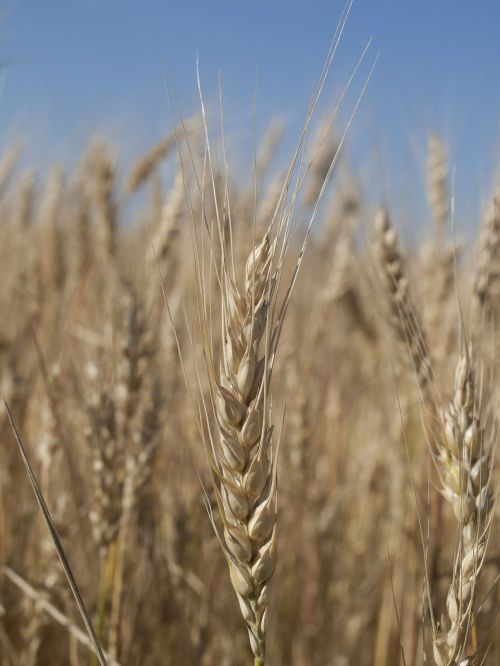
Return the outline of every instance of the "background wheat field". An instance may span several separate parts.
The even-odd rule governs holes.
[[[500,366],[497,359],[500,306],[500,186],[493,164],[478,196],[453,159],[453,136],[419,126],[419,176],[403,187],[382,160],[361,159],[357,144],[382,137],[363,111],[382,64],[368,35],[338,81],[336,67],[355,9],[338,4],[313,85],[297,91],[305,101],[301,124],[276,106],[257,127],[258,98],[239,142],[231,109],[225,119],[225,93],[219,78],[207,91],[193,43],[190,82],[196,91],[194,102],[184,109],[172,80],[158,80],[169,130],[142,144],[137,158],[130,160],[130,135],[93,127],[80,154],[73,150],[67,160],[47,150],[40,168],[25,134],[22,141],[6,131],[0,161],[0,594],[0,666],[175,665],[179,666],[500,665],[500,538],[498,440],[500,421]],[[214,3],[210,12],[236,11],[232,3]]]

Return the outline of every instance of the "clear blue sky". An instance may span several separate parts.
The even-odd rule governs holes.
[[[0,98],[0,144],[22,137],[31,160],[42,165],[54,159],[74,157],[94,131],[102,128],[121,146],[124,159],[131,159],[167,131],[171,124],[164,89],[165,71],[174,86],[185,116],[196,110],[195,59],[199,51],[204,88],[209,99],[216,99],[217,69],[222,70],[228,115],[235,128],[251,130],[253,94],[258,70],[258,122],[262,128],[271,115],[282,115],[297,130],[344,4],[336,0],[8,0],[0,17],[0,52],[5,63]],[[333,100],[370,35],[374,37],[372,56],[381,55],[351,136],[352,154],[368,175],[377,161],[381,193],[390,181],[401,190],[411,188],[412,175],[421,168],[427,132],[436,128],[451,142],[457,173],[458,200],[470,215],[474,204],[488,193],[499,150],[500,72],[500,2],[487,0],[356,0],[325,98]]]

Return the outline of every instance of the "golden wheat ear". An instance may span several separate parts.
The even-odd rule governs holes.
[[[26,451],[22,443],[20,435],[16,427],[7,402],[4,399],[4,404],[8,418],[11,427],[34,493],[46,524],[49,530],[52,539],[83,621],[89,637],[93,651],[95,652],[101,666],[107,666],[108,662],[99,643],[88,612],[85,605],[74,575],[55,527],[49,510],[30,462]]]
[[[463,658],[468,648],[473,652],[468,658],[475,661],[478,648],[477,634],[475,630],[477,586],[485,560],[493,520],[494,498],[492,483],[494,443],[487,434],[483,401],[474,366],[474,349],[463,346],[456,366],[452,397],[449,403],[440,410],[441,431],[434,444],[433,456],[441,483],[440,492],[452,509],[457,522],[458,540],[454,560],[452,581],[446,598],[446,611],[439,626],[434,631],[434,660],[438,666],[455,663]]]

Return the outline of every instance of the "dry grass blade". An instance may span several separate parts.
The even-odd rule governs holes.
[[[86,628],[93,648],[99,660],[100,666],[106,666],[107,662],[102,649],[98,641],[89,615],[86,609],[85,605],[63,547],[53,523],[50,513],[31,465],[12,417],[8,404],[4,401],[5,407],[10,424],[36,498],[48,528],[67,578],[69,584]]]

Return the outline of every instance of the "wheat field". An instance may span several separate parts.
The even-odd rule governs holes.
[[[413,193],[427,204],[420,237],[411,241],[387,202],[373,202],[344,156],[352,115],[341,128],[334,113],[315,116],[328,61],[301,133],[284,169],[275,162],[285,127],[275,120],[259,138],[254,161],[245,177],[233,175],[223,139],[205,109],[179,123],[128,171],[120,166],[119,149],[103,136],[94,136],[74,170],[59,164],[42,173],[19,168],[20,148],[13,144],[0,158],[1,313],[0,326],[0,553],[0,665],[5,666],[161,665],[356,666],[500,664],[500,542],[497,451],[500,394],[497,325],[500,312],[500,200],[495,186],[485,211],[478,210],[471,239],[457,238],[448,145],[435,133],[427,139],[426,190]]]

